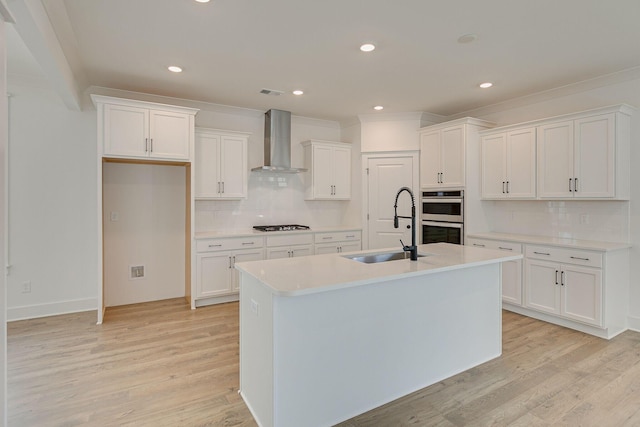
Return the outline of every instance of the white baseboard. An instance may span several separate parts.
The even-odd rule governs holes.
[[[640,317],[630,316],[628,316],[628,321],[629,329],[638,332],[640,332]]]
[[[26,306],[12,307],[7,307],[7,321],[13,321],[37,318],[86,311],[96,310],[98,303],[96,298],[82,299]]]

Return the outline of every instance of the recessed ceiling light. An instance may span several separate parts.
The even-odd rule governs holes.
[[[489,88],[493,86],[493,83],[489,82],[484,82],[486,83],[482,83],[478,86],[481,88],[486,89],[484,88]]]
[[[370,43],[367,43],[360,46],[360,50],[364,52],[370,52],[374,50],[375,50],[375,45],[374,45]]]
[[[461,36],[457,39],[458,43],[465,44],[470,43],[476,40],[477,39],[477,35],[475,34],[466,34]]]
[[[170,66],[169,65],[168,70],[175,73],[179,73],[183,71],[181,67],[175,66]]]
[[[373,107],[375,111],[376,110],[379,111],[384,109],[384,107],[380,105],[375,106]]]
[[[305,93],[301,90],[294,90],[292,93],[295,95],[300,96],[298,95],[302,95]]]

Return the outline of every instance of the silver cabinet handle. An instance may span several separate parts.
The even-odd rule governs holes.
[[[221,244],[210,244],[207,246],[211,248],[214,247],[220,247],[223,245]]]
[[[535,251],[532,253],[539,255],[551,256],[550,255],[550,253],[544,253]]]
[[[242,245],[253,245],[256,243],[254,242],[242,242]]]
[[[581,257],[570,256],[571,259],[586,261],[587,261],[591,260],[589,258],[585,258]]]
[[[332,240],[332,237],[330,236],[326,236],[328,237],[322,237],[323,240]]]
[[[555,270],[555,284],[558,285],[558,275],[559,271],[557,270]]]
[[[355,235],[346,235],[345,238],[355,238]]]
[[[483,244],[473,243],[473,246],[480,247],[485,247],[485,245]]]
[[[504,250],[513,251],[513,248],[504,247],[500,247],[499,245],[499,249]]]

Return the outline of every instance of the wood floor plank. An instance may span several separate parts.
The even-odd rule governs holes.
[[[95,325],[95,311],[8,323],[8,403],[9,425],[18,427],[43,426],[224,426],[253,427],[257,425],[239,395],[239,323],[237,302],[207,307],[192,311],[182,298],[156,302],[109,308],[103,325]],[[557,425],[640,426],[640,333],[628,332],[608,341],[505,311],[503,315],[503,356],[339,424],[343,427],[413,426],[448,427],[473,426],[553,426]]]

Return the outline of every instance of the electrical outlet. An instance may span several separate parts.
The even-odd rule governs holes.
[[[110,221],[115,222],[117,222],[119,219],[119,212],[115,211],[111,211],[113,212],[110,212]]]
[[[252,299],[251,300],[251,310],[257,317],[259,313],[259,303],[256,301]]]
[[[31,283],[30,281],[26,281],[21,284],[21,293],[30,293],[31,291]]]
[[[130,266],[130,279],[138,279],[143,278],[145,274],[144,269],[144,265],[141,265],[137,266]]]

